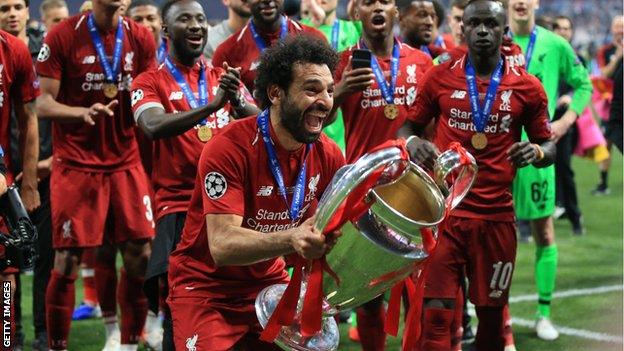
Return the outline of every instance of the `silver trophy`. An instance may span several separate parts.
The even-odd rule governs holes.
[[[399,148],[392,147],[362,156],[356,163],[342,167],[337,173],[323,195],[318,205],[315,227],[322,232],[336,211],[355,188],[373,174],[383,168],[382,174],[364,199],[371,207],[356,220],[347,222],[341,227],[342,235],[334,247],[326,256],[326,261],[338,277],[340,285],[325,272],[323,282],[323,319],[320,331],[311,337],[301,335],[299,322],[306,287],[305,275],[297,307],[297,313],[292,325],[283,327],[274,342],[285,350],[326,351],[337,350],[339,342],[339,331],[333,315],[341,311],[357,307],[380,295],[411,274],[428,255],[419,232],[421,228],[437,226],[444,218],[446,209],[457,206],[470,189],[477,173],[477,168],[474,158],[465,152],[469,164],[460,162],[462,156],[457,151],[451,150],[442,153],[437,159],[432,177],[419,166],[404,159]],[[256,315],[264,328],[286,289],[287,284],[277,284],[264,288],[255,300]],[[455,176],[453,184],[448,184],[446,179],[451,173]]]

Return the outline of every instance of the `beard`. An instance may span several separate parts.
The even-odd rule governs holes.
[[[296,105],[287,95],[280,106],[280,122],[296,140],[301,143],[308,144],[316,142],[320,136],[320,132],[318,133],[308,132],[305,127],[305,119],[304,115],[306,111],[299,108]],[[323,112],[329,112],[323,108],[318,108],[323,110]],[[309,109],[314,107],[310,106]]]

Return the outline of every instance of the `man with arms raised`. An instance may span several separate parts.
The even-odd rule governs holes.
[[[232,67],[240,67],[241,79],[249,90],[253,91],[258,59],[261,53],[276,42],[284,39],[289,35],[301,33],[310,34],[324,40],[323,34],[314,28],[303,25],[287,17],[283,12],[284,0],[247,0],[252,16],[250,21],[242,28],[232,35],[217,48],[212,59],[214,66],[221,67],[225,61]]]
[[[155,67],[155,47],[151,35],[146,29],[132,21],[125,21],[118,13],[122,2],[110,0],[93,0],[93,12],[85,12],[64,21],[48,34],[39,55],[37,69],[41,79],[42,94],[37,101],[37,110],[40,117],[53,119],[53,166],[51,178],[51,191],[53,242],[56,252],[54,267],[46,295],[49,345],[52,350],[66,350],[74,300],[74,283],[83,249],[101,245],[104,239],[120,247],[124,263],[118,288],[112,284],[97,287],[99,296],[115,296],[116,290],[121,312],[121,342],[123,349],[135,349],[143,328],[147,311],[147,302],[141,290],[154,227],[147,177],[140,163],[130,104],[130,81],[140,73]],[[107,335],[113,333],[117,326],[107,325]]]
[[[554,33],[535,24],[535,12],[539,5],[539,0],[509,0],[509,8],[508,15],[510,30],[514,42],[522,48],[522,53],[517,57],[516,62],[524,63],[526,70],[540,80],[548,98],[548,111],[550,118],[554,117],[558,99],[560,81],[567,83],[574,91],[566,112],[558,120],[551,122],[555,141],[564,136],[591,99],[592,85],[586,70],[567,41]],[[538,297],[537,319],[535,327],[538,337],[545,340],[554,340],[559,336],[550,319],[550,304],[555,285],[558,256],[552,215],[555,207],[555,173],[554,166],[539,169],[530,166],[518,171],[513,184],[513,194],[517,217],[521,220],[530,220],[536,247],[535,275]]]
[[[332,73],[337,61],[336,55],[326,43],[314,38],[298,35],[266,51],[262,56],[258,70],[256,97],[264,111],[256,117],[236,121],[207,143],[201,154],[195,186],[181,240],[170,259],[169,275],[170,293],[168,302],[172,312],[176,350],[187,348],[216,351],[237,350],[280,350],[277,346],[259,341],[260,327],[255,313],[254,302],[258,293],[266,286],[289,281],[280,256],[296,253],[307,259],[320,258],[331,246],[336,236],[326,238],[313,228],[313,215],[321,195],[336,172],[344,163],[344,158],[335,143],[320,132],[329,117],[333,102],[333,82]]]
[[[430,169],[439,151],[447,149],[450,143],[459,142],[475,157],[479,170],[476,180],[465,199],[440,226],[438,245],[431,259],[425,280],[425,300],[420,351],[446,351],[451,349],[451,326],[459,283],[465,269],[469,282],[469,298],[475,305],[479,324],[475,342],[477,351],[500,351],[504,350],[502,311],[507,301],[514,267],[516,248],[515,218],[510,188],[516,169],[528,166],[544,167],[553,163],[555,151],[548,120],[546,95],[538,80],[519,67],[509,63],[501,53],[501,46],[506,20],[504,8],[500,2],[492,0],[472,0],[464,11],[463,30],[469,49],[468,53],[440,64],[427,73],[413,113],[407,126],[418,134],[433,121],[433,143],[419,138],[407,145],[416,161]],[[531,141],[520,141],[522,127],[526,130]]]
[[[394,1],[374,0],[358,0],[356,4],[355,17],[362,22],[363,28],[362,39],[357,45],[343,52],[336,76],[339,83],[336,88],[336,106],[342,109],[345,126],[346,156],[348,162],[353,162],[376,146],[390,139],[395,139],[398,130],[403,124],[407,116],[409,108],[414,104],[424,72],[432,66],[431,59],[424,53],[401,42],[393,36],[393,28],[397,20],[398,14]],[[377,298],[358,310],[358,331],[364,350],[383,350],[385,344],[383,298]],[[351,57],[355,49],[369,49],[372,56],[371,68],[352,68]]]
[[[193,189],[194,180],[200,155],[205,143],[220,132],[230,121],[232,113],[240,117],[258,113],[250,94],[246,94],[250,101],[244,99],[245,88],[239,88],[238,72],[230,67],[226,73],[223,69],[214,67],[201,55],[207,40],[208,25],[202,6],[194,0],[170,0],[163,6],[164,34],[171,44],[162,64],[157,70],[142,73],[133,81],[132,104],[136,122],[147,136],[155,140],[154,148],[152,182],[155,193],[156,236],[152,246],[152,255],[148,264],[145,287],[151,310],[157,310],[159,278],[163,280],[165,298],[167,290],[166,276],[169,255],[179,241]],[[174,349],[170,311],[165,309],[164,327],[165,331],[163,350]]]

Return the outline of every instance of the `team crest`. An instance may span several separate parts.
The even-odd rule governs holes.
[[[217,172],[209,172],[205,177],[204,184],[205,182],[205,190],[207,195],[210,199],[215,200],[220,198],[226,193],[227,189],[227,182],[224,176]]]
[[[138,89],[134,91],[133,92],[131,98],[131,105],[133,106],[137,103],[144,98],[144,94],[142,90],[143,89]]]

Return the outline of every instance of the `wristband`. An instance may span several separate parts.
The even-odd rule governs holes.
[[[542,160],[544,157],[545,156],[543,151],[540,145],[534,143],[533,145],[536,151],[537,155],[536,156],[536,160],[533,162],[538,162]]]

